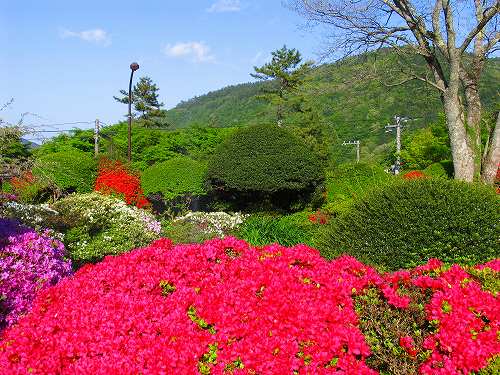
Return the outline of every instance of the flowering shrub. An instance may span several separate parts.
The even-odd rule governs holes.
[[[10,182],[13,189],[17,190],[21,190],[34,183],[36,180],[35,176],[33,175],[31,171],[25,171],[21,176],[17,177],[13,177]]]
[[[5,202],[17,201],[18,198],[17,195],[11,193],[3,192],[0,191],[0,204],[7,203]]]
[[[237,213],[231,214],[223,212],[188,212],[186,215],[180,216],[171,221],[166,225],[164,225],[163,235],[173,240],[174,243],[200,243],[215,237],[223,237],[234,232],[244,221],[248,215]]]
[[[95,184],[95,190],[105,194],[117,195],[124,198],[127,204],[131,205],[135,205],[140,208],[147,206],[149,203],[142,192],[140,178],[136,175],[132,173],[119,161],[115,161],[104,159],[99,166],[98,175]]]
[[[185,215],[177,218],[173,221],[185,221],[197,224],[204,233],[209,234],[215,234],[216,236],[223,237],[243,223],[245,218],[249,216],[238,212],[231,214],[224,212],[190,212]]]
[[[64,259],[64,247],[61,242],[50,237],[48,232],[40,234],[29,228],[20,225],[12,220],[0,218],[0,329],[16,322],[18,318],[28,311],[36,294],[40,290],[56,283],[62,278],[71,273],[71,263]]]
[[[124,202],[113,197],[94,192],[86,194],[74,194],[56,202],[53,207],[61,214],[67,228],[64,241],[72,260],[78,264],[91,261],[97,261],[106,255],[118,254],[140,246],[144,246],[160,236],[161,226],[149,212],[133,206],[129,206]]]
[[[72,277],[41,293],[37,298],[31,313],[3,333],[0,343],[0,367],[11,373],[81,373],[106,374],[119,372],[129,374],[191,373],[306,374],[346,373],[351,374],[376,374],[378,369],[371,369],[366,362],[373,352],[359,328],[359,319],[354,309],[353,295],[361,295],[374,286],[394,308],[407,309],[411,304],[410,297],[401,295],[403,283],[430,291],[431,299],[425,310],[426,318],[438,328],[424,339],[427,356],[419,367],[422,374],[468,373],[486,366],[487,360],[500,352],[498,338],[500,305],[493,295],[483,291],[458,265],[445,272],[436,272],[439,262],[433,262],[412,271],[381,275],[348,255],[326,263],[315,250],[303,245],[287,248],[277,245],[255,248],[240,240],[227,237],[198,244],[173,246],[169,239],[158,240],[148,247],[115,257],[109,257],[99,264],[85,266]],[[404,334],[395,342],[407,356],[415,357],[422,350],[411,336]]]
[[[403,175],[402,178],[406,180],[411,180],[415,179],[426,178],[427,176],[421,171],[417,170],[413,170],[413,171],[408,172]]]
[[[9,201],[0,205],[0,214],[5,217],[16,219],[28,226],[39,230],[48,228],[58,217],[59,213],[51,208],[48,204],[25,204],[14,201]]]
[[[24,171],[20,176],[11,178],[10,182],[10,186],[13,191],[14,195],[16,196],[16,200],[29,203],[35,203],[40,201],[44,201],[47,196],[50,195],[49,186],[48,182],[39,177],[35,176],[31,171]]]

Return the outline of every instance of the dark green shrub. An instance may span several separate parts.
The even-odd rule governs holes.
[[[337,166],[332,170],[327,172],[325,185],[327,190],[327,203],[324,209],[330,214],[335,216],[347,210],[355,198],[374,188],[376,186],[384,184],[391,180],[392,176],[384,171],[382,166],[375,164],[361,162],[359,163],[348,163]]]
[[[303,243],[314,247],[313,239],[318,227],[309,221],[305,212],[300,212],[295,214],[286,216],[254,215],[245,220],[245,221],[236,233],[236,236],[243,239],[251,244],[255,246],[263,246],[272,243],[278,243],[284,246],[293,246],[297,244]]]
[[[285,129],[272,125],[257,125],[239,130],[230,136],[217,150],[209,165],[208,172],[208,179],[214,187],[231,191],[242,192],[257,192],[274,193],[282,191],[302,191],[318,185],[322,180],[324,174],[322,164],[318,156],[311,152],[303,141]]]
[[[342,253],[348,253],[365,263],[385,267],[392,270],[411,267],[426,262],[429,258],[436,257],[445,262],[456,262],[466,264],[482,263],[498,256],[500,251],[498,241],[499,235],[498,220],[500,216],[499,198],[491,188],[486,186],[441,179],[419,179],[407,181],[401,181],[377,188],[356,200],[349,210],[334,220],[325,228],[318,242],[319,248],[324,257],[332,258]]]
[[[192,195],[201,195],[205,193],[204,187],[203,187],[206,168],[203,164],[187,157],[177,157],[166,161],[155,164],[148,168],[142,173],[141,180],[141,184],[145,194],[161,193],[165,199],[170,199],[187,194]]]
[[[97,163],[90,154],[75,149],[62,151],[40,156],[37,160],[33,170],[33,174],[41,179],[49,181],[63,191],[75,192],[88,192],[93,191],[97,168]]]

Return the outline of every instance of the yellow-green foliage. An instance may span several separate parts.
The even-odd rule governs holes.
[[[155,164],[148,168],[142,173],[141,180],[142,187],[145,194],[157,193],[161,193],[165,199],[170,199],[188,194],[193,195],[201,195],[205,193],[204,184],[204,179],[206,171],[205,165],[197,161],[187,157],[176,157],[167,161]]]

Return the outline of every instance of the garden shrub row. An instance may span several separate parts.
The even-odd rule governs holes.
[[[202,195],[206,193],[204,185],[204,180],[206,173],[206,166],[200,162],[186,157],[177,157],[155,164],[149,167],[142,173],[141,180],[142,187],[146,195],[160,193],[166,199],[172,199],[179,196],[188,195]]]
[[[325,184],[327,192],[327,203],[324,209],[331,215],[336,216],[347,210],[355,198],[360,196],[377,186],[386,185],[393,177],[384,170],[382,166],[370,163],[361,162],[359,163],[346,163],[335,167],[327,171]]]
[[[34,175],[53,184],[63,191],[76,192],[83,193],[90,192],[94,189],[94,185],[97,169],[97,163],[90,154],[76,149],[70,149],[40,156],[36,161],[33,171]]]
[[[343,253],[348,253],[369,264],[381,266],[390,270],[412,267],[426,262],[429,258],[436,257],[448,263],[472,264],[487,261],[498,257],[500,253],[498,238],[500,234],[498,223],[500,212],[499,197],[491,187],[449,180],[424,178],[407,181],[399,181],[376,188],[355,200],[350,209],[341,215],[324,228],[318,242],[319,249],[326,258],[331,259]]]

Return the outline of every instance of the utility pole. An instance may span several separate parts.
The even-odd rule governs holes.
[[[344,141],[342,145],[356,145],[356,162],[359,163],[360,159],[360,141],[358,140],[354,140],[356,141]]]
[[[404,127],[403,123],[405,123],[411,119],[406,117],[394,116],[395,124],[385,126],[386,133],[392,132],[392,130],[396,129],[396,160],[395,164],[392,169],[394,174],[399,174],[401,166],[400,154],[401,150],[401,131]]]
[[[99,119],[96,119],[95,122],[94,142],[94,146],[95,158],[99,157],[98,156],[99,150],[99,140],[100,124]]]

